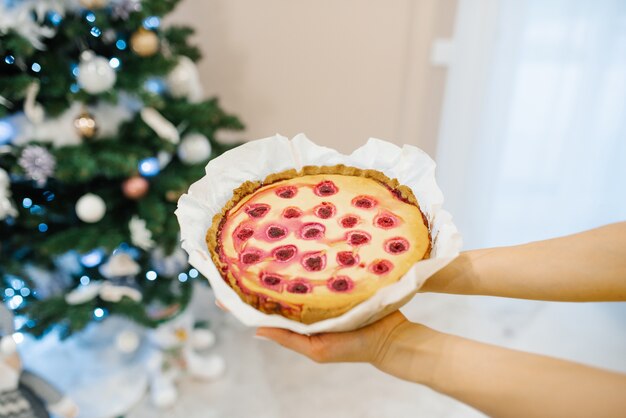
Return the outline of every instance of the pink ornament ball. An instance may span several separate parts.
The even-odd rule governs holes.
[[[122,183],[122,189],[124,196],[130,199],[137,200],[145,196],[148,191],[149,187],[149,182],[144,178],[140,176],[134,176],[129,178]]]

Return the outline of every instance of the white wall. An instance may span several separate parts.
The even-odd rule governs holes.
[[[239,115],[247,126],[244,138],[254,139],[278,133],[288,136],[303,132],[316,142],[333,146],[345,152],[354,149],[371,136],[421,146],[432,155],[435,151],[445,69],[432,66],[429,61],[432,39],[451,34],[457,0],[398,0],[394,1],[330,0],[315,1],[283,0],[248,1],[244,0],[184,0],[167,23],[185,23],[197,29],[196,40],[205,56],[199,67],[206,94],[219,96],[226,109]]]

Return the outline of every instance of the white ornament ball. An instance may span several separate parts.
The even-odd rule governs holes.
[[[136,332],[129,330],[121,331],[116,338],[116,346],[120,352],[128,354],[135,352],[139,346],[140,342],[140,338]]]
[[[194,375],[194,377],[210,380],[216,379],[224,374],[226,367],[226,362],[220,355],[214,354],[202,359],[202,364],[189,365],[191,367],[195,366],[197,367],[190,372]]]
[[[180,56],[178,59],[178,63],[174,69],[167,75],[166,83],[169,91],[172,96],[178,98],[186,98],[193,103],[195,103],[201,100],[203,96],[203,91],[197,67],[195,63],[188,57],[184,56]]]
[[[157,155],[158,162],[159,164],[159,168],[162,170],[171,162],[173,155],[170,153],[166,151],[159,151]]]
[[[184,137],[178,147],[178,156],[183,163],[190,165],[201,163],[209,159],[212,149],[211,144],[207,137],[199,133],[191,133]]]
[[[93,94],[97,94],[109,90],[116,83],[116,74],[114,69],[109,65],[109,61],[105,58],[100,56],[96,56],[92,51],[87,51],[82,54],[78,68],[78,72],[77,81],[80,87],[88,93]]]
[[[80,198],[77,202],[75,208],[76,213],[79,219],[87,223],[94,223],[100,221],[104,217],[106,210],[106,205],[103,199],[99,196],[91,193],[87,193]]]
[[[160,376],[151,380],[150,395],[152,402],[156,407],[165,409],[173,406],[178,398],[178,392],[174,384],[173,379],[168,376]]]
[[[192,334],[192,341],[193,347],[197,350],[204,350],[209,348],[215,345],[216,340],[216,336],[211,330],[205,329],[195,329]]]

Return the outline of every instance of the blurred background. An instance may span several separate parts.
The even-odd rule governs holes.
[[[437,179],[467,249],[523,243],[563,235],[626,219],[626,3],[620,0],[490,0],[304,1],[184,0],[162,20],[162,26],[184,24],[196,29],[192,39],[203,55],[196,68],[206,97],[218,96],[221,105],[244,121],[245,131],[215,131],[215,140],[225,144],[282,134],[291,137],[303,131],[312,141],[350,153],[371,137],[418,146],[431,155],[438,164]],[[45,354],[69,363],[79,349],[82,362],[94,364],[105,355],[88,330],[80,337],[61,343],[55,338],[36,340],[27,337],[20,347],[25,361],[77,399],[84,417],[111,417],[111,399],[119,400],[115,414],[131,417],[411,417],[481,417],[480,413],[431,390],[386,376],[369,366],[352,364],[317,364],[269,342],[252,339],[253,332],[212,306],[211,290],[199,285],[190,306],[196,317],[211,320],[211,352],[223,358],[226,370],[203,382],[185,376],[178,380],[176,401],[162,409],[144,395],[146,383],[131,389],[128,376],[108,376],[104,390],[95,391],[105,371],[89,367],[89,380],[74,372],[61,376],[58,368],[49,368]],[[555,356],[626,372],[626,303],[574,304],[428,294],[420,294],[402,310],[411,319],[443,331],[513,348]],[[112,317],[104,329],[96,332],[105,335],[117,328]],[[127,356],[110,362],[113,369],[130,361]]]

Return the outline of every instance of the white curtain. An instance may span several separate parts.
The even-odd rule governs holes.
[[[454,215],[456,223],[464,237],[466,249],[515,244],[559,236],[626,219],[626,0],[459,0],[459,5],[445,95],[437,154],[438,180],[446,198],[444,205]],[[449,305],[437,311],[439,316],[464,306],[467,310],[450,321],[466,325],[457,331],[469,337],[527,351],[542,353],[615,370],[626,371],[626,339],[625,304],[595,303],[569,304],[482,297],[448,297]]]
[[[465,237],[467,248],[519,243],[562,235],[621,220],[626,220],[626,0],[460,0],[454,41],[455,55],[451,63],[442,119],[437,159],[439,163],[438,176],[450,210]]]

